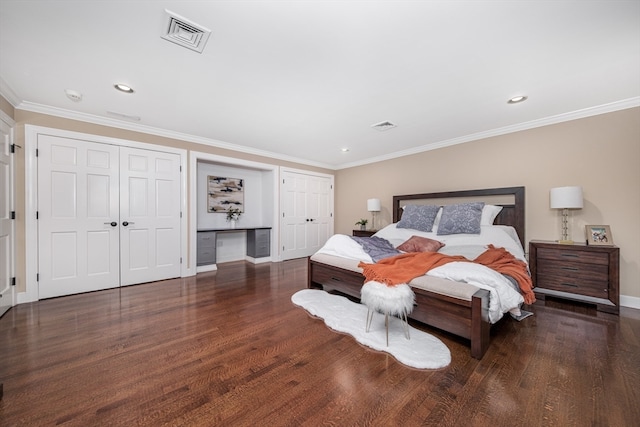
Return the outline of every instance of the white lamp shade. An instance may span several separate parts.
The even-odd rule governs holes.
[[[367,207],[368,211],[373,212],[377,212],[381,210],[381,204],[380,199],[374,199],[376,198],[372,199],[368,199],[367,202]]]
[[[578,186],[568,186],[566,187],[562,187],[552,188],[550,191],[550,208],[555,209],[579,209],[583,208],[583,194],[582,187]]]

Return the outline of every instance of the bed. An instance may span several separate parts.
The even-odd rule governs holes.
[[[438,268],[408,282],[415,294],[415,306],[409,318],[470,340],[471,357],[481,359],[489,347],[491,326],[510,309],[502,307],[500,315],[495,316],[495,298],[491,298],[495,291],[485,286],[454,280],[447,274],[433,274]],[[499,188],[402,195],[393,197],[393,223],[374,234],[374,237],[380,237],[396,244],[410,234],[435,238],[446,243],[441,250],[455,248],[462,235],[440,236],[404,227],[399,228],[403,213],[411,206],[433,205],[444,206],[481,201],[486,206],[493,206],[499,210],[490,224],[483,224],[477,238],[484,235],[486,230],[490,230],[489,235],[502,229],[509,237],[506,241],[501,230],[496,247],[506,242],[524,263],[525,187]],[[361,266],[362,257],[343,248],[352,244],[343,240],[348,236],[335,235],[330,238],[323,248],[308,259],[308,287],[344,294],[359,299],[360,290],[365,280]],[[523,299],[512,309],[518,311]],[[436,226],[442,226],[436,218]],[[434,225],[433,233],[438,231]],[[439,268],[447,270],[448,266]]]

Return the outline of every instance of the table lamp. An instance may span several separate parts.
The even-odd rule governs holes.
[[[583,208],[583,194],[582,187],[578,186],[569,186],[563,187],[552,188],[550,191],[550,209],[562,209],[562,217],[561,238],[558,242],[562,244],[573,244],[573,240],[569,239],[569,229],[568,225],[569,209],[579,209]]]
[[[372,198],[374,199],[368,199],[367,202],[367,207],[368,211],[372,213],[372,219],[371,230],[376,230],[375,219],[376,212],[379,212],[381,209],[381,204],[380,199]]]

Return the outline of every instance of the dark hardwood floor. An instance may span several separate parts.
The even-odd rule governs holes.
[[[519,323],[507,317],[492,329],[492,345],[481,362],[470,357],[467,342],[432,329],[424,329],[442,339],[452,352],[452,363],[442,370],[424,371],[407,368],[388,355],[364,348],[349,336],[336,333],[289,301],[292,294],[307,285],[306,259],[254,266],[244,262],[221,264],[218,271],[185,278],[53,299],[15,306],[0,319],[0,380],[4,385],[4,396],[0,402],[0,426],[161,426],[320,426],[378,425],[383,426],[633,426],[640,420],[640,316],[636,310],[623,309],[620,316],[598,313],[590,307],[550,301],[530,308],[536,315]]]

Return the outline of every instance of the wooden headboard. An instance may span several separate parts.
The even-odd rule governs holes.
[[[393,196],[393,223],[398,222],[402,215],[402,206],[409,204],[435,204],[434,198],[439,203],[446,198],[446,204],[451,204],[476,200],[504,207],[495,220],[493,224],[504,225],[508,225],[514,227],[517,232],[523,247],[525,246],[525,186],[516,187],[470,190],[415,194]],[[506,197],[511,199],[511,202],[504,203],[491,201],[491,197]]]

